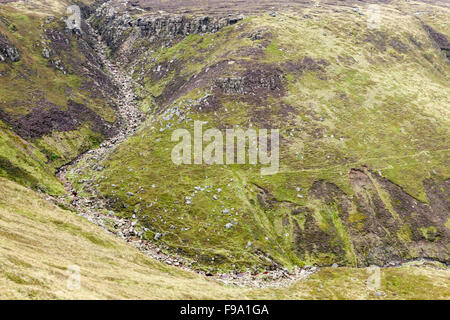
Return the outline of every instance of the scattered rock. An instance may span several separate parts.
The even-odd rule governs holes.
[[[156,241],[159,241],[162,236],[162,234],[160,233],[156,233],[154,237],[155,242]]]
[[[42,56],[47,59],[51,58],[50,57],[50,51],[49,49],[45,47],[46,48],[43,48],[42,52]]]

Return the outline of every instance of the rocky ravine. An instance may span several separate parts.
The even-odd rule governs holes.
[[[297,112],[306,112],[280,103],[282,112],[275,114],[276,108],[266,108],[264,112],[250,113],[264,105],[269,105],[268,97],[275,100],[287,95],[286,77],[300,77],[306,71],[317,73],[320,80],[330,82],[332,60],[304,57],[297,61],[291,57],[283,63],[250,62],[257,61],[267,53],[267,47],[275,36],[276,28],[245,29],[245,22],[231,28],[236,35],[243,29],[239,39],[250,38],[254,43],[250,47],[238,49],[239,41],[228,52],[206,49],[199,45],[199,53],[185,55],[181,48],[176,54],[168,56],[152,56],[152,52],[179,43],[189,46],[193,44],[185,39],[188,34],[219,32],[217,36],[228,40],[226,33],[221,34],[220,27],[234,23],[235,19],[221,21],[212,17],[196,19],[162,13],[162,17],[150,13],[132,17],[127,10],[102,5],[95,12],[93,22],[106,41],[113,57],[125,64],[135,62],[144,66],[136,68],[139,85],[148,86],[147,80],[163,83],[164,91],[155,95],[157,112],[166,112],[172,115],[178,111],[170,104],[194,89],[207,88],[204,103],[199,102],[195,109],[209,121],[212,117],[209,113],[226,113],[225,103],[245,102],[249,107],[244,112],[249,112],[252,119],[252,125],[271,127],[278,125],[276,120],[294,118]],[[317,177],[308,192],[308,203],[298,206],[295,201],[286,202],[266,193],[267,203],[258,203],[268,216],[274,212],[281,212],[287,207],[292,212],[282,222],[288,232],[292,229],[295,254],[303,261],[312,256],[324,256],[320,265],[347,264],[352,263],[360,266],[374,264],[383,265],[415,258],[427,258],[448,262],[448,242],[449,232],[445,225],[448,218],[448,179],[433,174],[422,182],[428,202],[416,198],[381,173],[366,165],[367,159],[353,162],[352,167],[342,169],[348,172],[348,180],[352,193],[342,190],[336,183]],[[190,73],[184,66],[192,61],[204,61],[206,55],[201,54],[202,50],[231,59],[203,66],[202,71]],[[327,212],[339,211],[339,222],[336,227],[332,218],[327,230],[317,219],[318,207]],[[323,135],[328,128],[320,128],[324,124],[320,123],[310,127],[313,146],[328,135]],[[405,52],[405,43],[392,36],[388,42],[380,41],[380,55],[389,42],[398,53]],[[445,36],[433,33],[432,39],[443,51],[447,46]],[[417,145],[418,150],[407,155],[411,159],[430,152]],[[273,15],[262,24],[281,24],[283,19]],[[378,160],[401,158],[397,153],[376,156]],[[305,132],[308,125],[293,122],[287,125]],[[130,188],[121,201],[128,204],[126,197],[139,192]],[[288,172],[296,175],[300,171],[307,171],[302,165]],[[349,163],[348,155],[343,155],[343,160],[336,159],[336,163]],[[163,131],[171,126],[170,119],[159,129]],[[348,139],[357,140],[350,137],[339,139],[343,144]],[[154,231],[159,234],[164,232],[163,227]],[[328,152],[338,156],[340,152],[335,150]],[[305,218],[300,223],[295,217]],[[186,101],[186,107],[191,108],[190,102]],[[314,111],[308,107],[307,114]],[[184,115],[177,120],[184,121]],[[220,78],[230,73],[230,77]],[[240,70],[232,69],[238,65]],[[311,19],[305,15],[302,19]],[[384,139],[380,133],[380,141]]]
[[[121,238],[151,257],[167,264],[191,271],[210,277],[227,284],[259,288],[288,286],[307,277],[319,269],[309,265],[302,269],[297,267],[291,271],[280,267],[279,269],[256,274],[249,271],[244,273],[212,274],[190,268],[192,263],[177,255],[163,253],[160,248],[142,238],[142,232],[138,233],[134,228],[137,223],[129,219],[117,217],[113,211],[108,211],[108,215],[103,213],[107,207],[105,200],[93,189],[84,190],[91,192],[90,196],[82,196],[77,193],[71,184],[66,179],[66,175],[75,169],[75,165],[80,163],[94,167],[109,155],[119,145],[138,130],[141,123],[144,119],[144,115],[138,108],[136,104],[136,96],[133,90],[133,78],[106,57],[106,45],[98,32],[87,22],[87,32],[91,35],[95,51],[103,64],[106,72],[118,89],[118,97],[116,102],[118,115],[120,116],[119,127],[117,134],[103,142],[100,147],[82,154],[72,162],[58,169],[56,175],[70,195],[69,201],[72,207],[77,211],[79,215],[100,226],[105,230]],[[47,199],[61,205],[66,205],[68,199],[64,196],[59,198],[55,198],[45,195]]]

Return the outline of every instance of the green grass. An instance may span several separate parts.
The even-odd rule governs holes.
[[[80,65],[86,64],[86,58],[80,51],[74,38],[70,39],[68,52],[53,53],[52,59],[60,59],[66,70],[66,74],[52,67],[47,59],[42,56],[42,48],[51,46],[51,41],[43,37],[44,29],[64,32],[65,23],[57,18],[49,24],[43,24],[49,16],[61,17],[61,9],[65,9],[63,0],[48,5],[43,3],[38,4],[32,9],[19,3],[2,5],[0,30],[19,50],[21,57],[18,63],[0,63],[0,88],[0,108],[14,117],[20,117],[28,114],[41,105],[49,103],[62,110],[67,110],[68,99],[84,104],[107,121],[114,122],[116,117],[113,109],[104,98],[96,96],[90,90],[82,86],[89,80],[81,73]],[[90,128],[90,124],[86,123],[76,130],[69,132],[54,132],[42,137],[25,142],[14,134],[2,122],[0,141],[0,154],[8,161],[10,169],[3,167],[0,174],[13,180],[53,194],[62,193],[62,187],[54,177],[54,169],[72,160],[80,153],[97,146],[104,137]]]
[[[286,287],[275,289],[253,289],[224,285],[193,273],[165,265],[149,258],[124,242],[106,233],[100,228],[72,212],[61,209],[47,202],[36,193],[8,180],[0,178],[0,261],[0,299],[218,299],[444,299],[448,300],[450,293],[450,279],[448,269],[437,264],[391,268],[381,270],[380,296],[368,289],[366,283],[369,275],[365,269],[346,268],[322,269],[307,279]],[[75,265],[80,268],[81,285],[79,290],[71,290],[67,285],[69,275],[68,270]]]
[[[303,229],[309,214],[335,242],[342,243],[345,254],[342,262],[355,266],[353,236],[345,223],[344,213],[337,204],[310,197],[309,192],[315,180],[330,181],[350,197],[357,195],[348,178],[351,169],[365,166],[391,180],[421,202],[428,202],[422,182],[429,177],[441,182],[448,178],[449,95],[448,80],[449,66],[424,31],[419,20],[390,6],[380,31],[366,29],[366,18],[349,11],[335,12],[325,7],[305,9],[310,19],[288,10],[275,19],[266,14],[247,18],[214,34],[190,35],[168,48],[154,47],[147,41],[139,40],[130,47],[144,54],[136,57],[135,80],[143,76],[138,93],[143,100],[141,108],[148,113],[148,120],[138,133],[123,144],[101,164],[106,169],[92,173],[87,162],[79,164],[80,174],[69,173],[68,177],[83,194],[81,179],[90,179],[104,196],[117,200],[115,210],[119,215],[130,218],[134,213],[139,219],[138,227],[150,229],[144,236],[151,241],[156,233],[164,233],[161,246],[180,252],[196,261],[195,268],[229,270],[270,264],[259,253],[266,252],[275,260],[287,266],[333,262],[334,254],[319,255],[308,251],[303,258],[296,251],[296,224]],[[174,143],[170,141],[171,133],[178,128],[193,129],[175,117],[169,120],[154,110],[166,110],[176,106],[194,120],[209,121],[205,127],[231,126],[280,128],[282,136],[280,173],[272,176],[260,176],[260,166],[174,166],[170,157]],[[0,31],[5,33],[23,53],[21,63],[0,66],[9,75],[0,79],[5,110],[26,115],[36,100],[35,91],[43,91],[44,98],[64,109],[69,98],[85,104],[109,121],[115,121],[113,111],[101,100],[90,96],[82,87],[84,79],[75,73],[65,75],[48,67],[34,43],[39,40],[41,15],[9,8],[3,14],[18,28],[15,32],[0,23]],[[85,125],[73,132],[52,133],[27,145],[5,128],[0,147],[0,155],[7,160],[0,174],[17,182],[52,193],[61,192],[62,188],[53,175],[53,168],[74,158],[78,153],[97,146],[102,138]],[[209,112],[191,110],[188,105],[210,92],[214,79],[237,75],[249,68],[277,67],[284,72],[283,84],[287,90],[279,97],[270,96],[259,101],[228,95],[220,97],[221,109]],[[236,61],[200,85],[193,85],[176,99],[167,87],[176,80],[193,81],[195,76],[208,78],[201,73],[224,61]],[[375,194],[396,220],[398,215],[388,193],[375,183]],[[448,35],[448,23],[445,14],[424,16],[425,21]],[[276,201],[271,209],[259,205],[256,185],[268,190]],[[349,219],[360,232],[367,218],[353,206]],[[409,225],[405,223],[395,234],[402,243],[410,241]],[[154,69],[170,62],[175,66],[160,78],[151,77]],[[266,39],[252,42],[248,36],[261,28],[270,32]],[[84,61],[73,40],[72,51],[61,59],[66,62],[72,57]],[[391,44],[394,40],[408,46],[409,50],[403,53]],[[294,217],[292,210],[299,207],[310,211]],[[164,93],[171,103],[156,105]],[[229,230],[224,227],[228,223],[238,223]],[[28,102],[17,107],[13,103],[23,100]],[[309,58],[316,62],[312,67],[307,64]],[[192,197],[190,206],[186,204],[186,197]],[[419,48],[411,39],[422,43]]]
[[[254,110],[261,109],[269,116],[269,127],[281,129],[284,141],[281,147],[281,169],[277,175],[260,177],[260,166],[174,166],[169,155],[175,144],[170,141],[171,132],[179,127],[191,129],[191,124],[179,123],[176,118],[164,121],[164,115],[151,114],[152,119],[133,137],[129,139],[102,163],[106,170],[99,172],[86,171],[87,164],[81,164],[82,174],[69,176],[74,182],[84,179],[93,179],[104,196],[119,200],[115,210],[127,218],[136,213],[140,225],[152,229],[144,235],[151,240],[156,232],[165,234],[161,241],[172,249],[176,249],[199,262],[196,267],[203,269],[244,269],[249,266],[267,264],[258,254],[258,249],[269,253],[273,258],[287,266],[317,262],[330,261],[328,257],[302,259],[294,253],[295,235],[293,224],[303,225],[305,216],[290,217],[292,207],[309,207],[324,230],[335,230],[335,240],[343,243],[347,265],[356,265],[352,237],[342,221],[340,209],[309,198],[308,191],[314,182],[321,179],[332,182],[349,195],[355,195],[348,178],[350,169],[367,166],[374,172],[379,172],[422,202],[428,201],[421,182],[431,176],[440,181],[449,176],[448,166],[443,165],[448,156],[449,112],[446,101],[450,92],[448,86],[448,65],[438,53],[416,18],[407,17],[399,27],[396,22],[400,13],[394,10],[388,14],[380,34],[361,26],[365,20],[352,13],[330,13],[326,8],[318,10],[312,19],[304,19],[290,12],[282,14],[283,21],[264,15],[248,18],[235,26],[226,28],[213,35],[191,35],[170,48],[157,49],[150,61],[142,56],[135,73],[137,80],[139,74],[149,74],[163,62],[174,61],[182,66],[156,81],[147,75],[141,83],[148,89],[141,92],[142,98],[152,102],[175,77],[189,78],[223,59],[246,60],[261,64],[273,64],[285,70],[285,62],[301,63],[306,56],[318,62],[323,58],[329,65],[320,70],[305,70],[301,73],[286,71],[285,84],[289,90],[280,98],[271,97],[255,105],[232,95],[222,97],[222,108],[216,112],[200,112],[188,110],[189,99],[198,99],[210,91],[210,83],[194,89],[164,108],[179,106],[193,119],[208,121],[207,127],[238,124],[244,128],[249,126]],[[238,54],[239,50],[263,43],[250,41],[248,35],[261,28],[269,30],[272,35],[265,50],[257,55]],[[264,209],[258,204],[257,191],[253,183],[263,187],[272,193],[278,204],[273,209]],[[385,190],[375,184],[377,193],[393,216],[397,215]],[[361,229],[365,218],[353,207],[350,219]],[[389,43],[394,38],[411,48],[406,53],[398,52]],[[286,117],[278,113],[280,103],[289,104],[296,112]],[[401,241],[408,242],[409,232],[407,223],[397,235]],[[373,36],[386,42],[386,51],[378,49],[378,43],[366,39]],[[220,77],[235,73],[241,69],[234,64],[223,72]],[[415,47],[411,42],[411,36],[422,42],[422,48]],[[223,225],[235,221],[238,225],[227,231]],[[196,191],[195,187],[212,187],[208,191]],[[222,210],[232,208],[233,214],[223,214]],[[186,197],[193,197],[191,205],[186,205]],[[301,187],[302,198],[298,197],[297,187]],[[425,53],[431,57],[429,61],[422,57]],[[215,193],[220,200],[212,200]]]

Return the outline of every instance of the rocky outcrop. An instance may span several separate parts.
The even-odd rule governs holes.
[[[241,16],[188,16],[172,14],[158,14],[150,13],[143,16],[133,17],[127,12],[120,12],[117,8],[104,4],[97,9],[93,17],[93,24],[100,33],[103,39],[114,54],[129,38],[135,41],[146,39],[149,43],[168,46],[172,44],[176,39],[185,37],[191,34],[208,33],[214,33],[227,26],[235,24],[244,18]]]
[[[19,52],[16,47],[12,44],[11,43],[5,35],[1,34],[0,35],[0,62],[5,62],[7,61],[16,62],[20,60],[20,56]]]
[[[215,82],[215,87],[216,87],[224,92],[224,93],[229,94],[233,94],[237,93],[242,94],[244,93],[244,78],[242,77],[227,77],[229,78],[225,78],[217,79]]]
[[[446,36],[445,35],[438,32],[431,27],[427,25],[423,26],[431,38],[445,55],[449,60],[450,58],[450,43]]]
[[[283,71],[275,66],[268,64],[256,64],[249,66],[244,66],[248,69],[242,76],[238,77],[219,78],[215,81],[213,89],[216,88],[220,91],[226,94],[247,94],[260,96],[264,96],[270,93],[274,93],[276,92],[281,93],[284,89],[283,81],[284,77]]]
[[[136,26],[140,28],[142,36],[150,36],[150,39],[167,38],[173,38],[180,35],[182,36],[186,36],[190,34],[207,33],[214,33],[226,26],[234,24],[241,20],[241,17],[211,17],[207,16],[194,18],[188,18],[184,16],[168,16],[146,17],[137,19]]]

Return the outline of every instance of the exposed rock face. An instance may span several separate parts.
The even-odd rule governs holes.
[[[236,77],[220,78],[215,81],[215,87],[227,94],[248,94],[261,96],[268,92],[281,92],[283,89],[283,85],[282,81],[284,77],[283,71],[270,65],[254,65],[241,77]]]
[[[26,139],[33,138],[38,138],[55,131],[59,132],[75,130],[79,128],[83,123],[90,122],[94,131],[98,132],[107,137],[112,135],[116,129],[93,111],[84,105],[69,100],[67,112],[64,110],[47,102],[41,102],[40,107],[35,109],[30,113],[24,116],[18,117],[8,114],[0,110],[0,118],[6,122],[22,137]]]
[[[449,252],[450,232],[445,226],[450,211],[449,194],[450,180],[440,183],[428,179],[424,184],[430,204],[425,204],[409,195],[400,187],[390,181],[367,170],[353,169],[349,176],[355,196],[350,197],[332,183],[321,180],[314,183],[309,192],[309,197],[316,202],[315,209],[299,208],[292,211],[292,215],[304,215],[304,224],[300,227],[296,222],[294,247],[298,255],[302,258],[309,256],[317,259],[328,265],[334,262],[343,263],[355,263],[360,266],[373,264],[384,265],[392,262],[418,258],[429,258],[448,263],[450,258]]]
[[[443,52],[446,56],[449,60],[450,58],[450,43],[446,36],[436,31],[431,27],[427,25],[423,26],[432,39]]]
[[[7,37],[2,34],[0,34],[0,62],[5,62],[8,60],[12,62],[16,62],[20,60],[20,55],[16,47],[10,43],[10,42]]]
[[[210,17],[208,16],[196,18],[189,18],[182,16],[171,16],[153,17],[149,17],[139,18],[136,22],[137,27],[139,27],[143,36],[150,36],[156,38],[173,38],[179,35],[185,36],[190,34],[205,33],[213,33],[218,31],[224,27],[236,23],[243,18],[237,17],[232,18],[228,17]]]
[[[227,94],[232,94],[236,93],[243,94],[244,92],[244,78],[240,77],[228,77],[230,78],[217,79],[215,83],[215,86],[223,91]]]
[[[131,17],[128,12],[118,12],[116,8],[104,4],[98,8],[95,14],[95,19],[94,24],[113,53],[130,38],[137,39],[145,39],[152,43],[156,43],[166,45],[170,45],[175,39],[192,34],[207,33],[214,33],[226,26],[235,24],[244,18],[241,16],[212,16],[188,17],[183,15],[167,14],[150,14],[142,16],[138,18]]]

